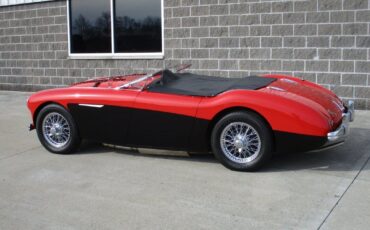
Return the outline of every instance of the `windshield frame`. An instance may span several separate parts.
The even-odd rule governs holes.
[[[133,85],[144,81],[150,78],[160,74],[161,75],[157,80],[156,78],[155,82],[161,81],[163,76],[163,72],[169,68],[165,68],[150,74],[147,74],[139,78],[127,83],[121,85],[115,88],[117,90],[126,89]],[[177,65],[176,72],[177,73],[190,67],[191,67],[191,64],[182,64],[178,66]],[[149,84],[146,84],[140,88],[137,89],[140,89],[142,91],[144,90],[154,82],[150,82]]]
[[[162,70],[155,72],[156,73],[147,74],[139,78],[127,83],[121,85],[115,88],[117,90],[125,89],[128,88],[133,85],[144,81],[150,78],[156,76],[154,75],[163,74],[161,73],[165,70],[162,69]],[[146,89],[146,85],[145,85],[141,88],[142,91],[145,87]]]

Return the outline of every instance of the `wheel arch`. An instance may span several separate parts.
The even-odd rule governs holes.
[[[275,138],[273,134],[273,130],[272,127],[268,121],[263,115],[256,111],[247,107],[238,106],[236,107],[232,107],[226,108],[218,112],[212,119],[209,124],[207,128],[207,140],[211,141],[211,135],[214,128],[217,123],[220,119],[228,114],[235,112],[251,112],[259,116],[264,122],[267,126],[271,132],[271,136],[273,141],[273,148],[274,152],[276,149],[276,145]]]
[[[66,108],[63,105],[54,101],[46,101],[48,102],[44,102],[37,107],[33,115],[33,122],[36,126],[36,121],[39,114],[42,109],[49,105],[53,104],[58,105],[64,108]]]

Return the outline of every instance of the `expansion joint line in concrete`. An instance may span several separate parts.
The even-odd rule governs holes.
[[[3,160],[5,160],[13,157],[24,153],[30,151],[41,147],[42,146],[38,146],[36,147],[30,148],[26,150],[21,151],[5,157],[1,158],[0,157],[0,161]]]
[[[370,160],[370,156],[369,156],[364,163],[356,175],[348,186],[342,194],[334,205],[326,216],[317,229],[320,230],[326,221],[330,216],[331,214],[335,209],[341,200],[347,192],[357,178],[369,161]]]

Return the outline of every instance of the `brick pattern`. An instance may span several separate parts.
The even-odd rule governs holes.
[[[95,76],[117,75],[152,70],[181,63],[192,63],[192,71],[204,74],[231,77],[237,77],[255,74],[278,73],[293,75],[318,83],[332,90],[345,100],[355,99],[357,109],[370,109],[370,4],[368,0],[297,0],[293,1],[255,0],[164,0],[165,60],[68,60],[67,46],[66,4],[65,0],[27,5],[0,7],[0,89],[25,90],[36,90],[61,86]]]

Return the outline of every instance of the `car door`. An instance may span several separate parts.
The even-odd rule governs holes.
[[[141,91],[136,99],[132,113],[132,119],[129,128],[128,140],[131,145],[135,146],[182,150],[187,150],[189,142],[189,137],[194,126],[196,111],[202,97],[187,96],[170,94],[154,93],[155,92]]]
[[[80,89],[78,99],[73,103],[67,104],[77,124],[81,137],[91,140],[120,145],[127,145],[127,132],[131,117],[134,102],[139,92],[138,90],[125,90],[103,89],[94,89],[84,90]]]

